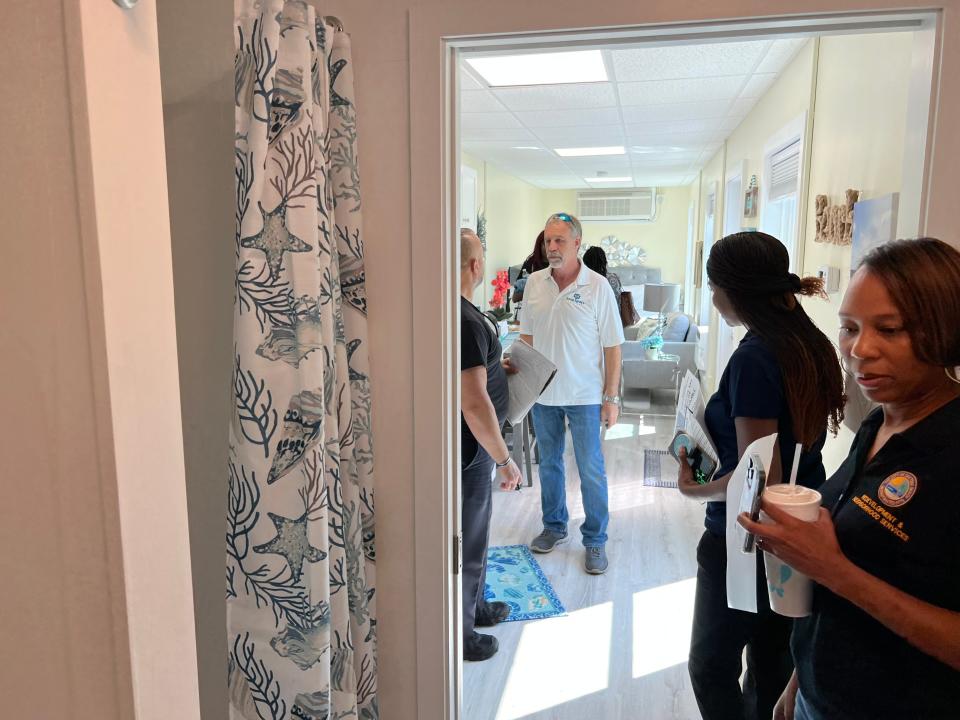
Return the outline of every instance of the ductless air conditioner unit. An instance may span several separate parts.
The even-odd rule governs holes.
[[[628,190],[595,190],[581,191],[577,193],[577,213],[581,221],[653,221],[656,216],[656,188],[639,188]]]

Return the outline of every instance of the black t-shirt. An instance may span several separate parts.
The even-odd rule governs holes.
[[[761,338],[749,331],[732,355],[721,377],[717,391],[706,404],[704,420],[719,456],[719,467],[714,477],[718,478],[735,469],[739,463],[735,418],[777,419],[782,479],[787,480],[792,467],[796,441],[793,434],[792,421],[785,393],[781,370],[774,355]],[[824,481],[825,473],[822,464],[821,452],[826,436],[826,431],[809,450],[801,452],[797,483],[815,489]],[[704,526],[715,535],[725,536],[726,507],[724,502],[708,502]]]
[[[860,568],[912,596],[939,607],[960,613],[960,508],[957,479],[956,447],[960,428],[960,399],[956,399],[902,433],[894,434],[869,462],[864,462],[884,418],[880,407],[867,416],[854,440],[848,458],[821,489],[824,506],[831,510],[840,547],[848,558]],[[820,586],[815,586],[812,615],[795,622],[792,644],[800,690],[818,716],[854,720],[914,719],[937,720],[960,717],[957,693],[960,689],[960,673],[916,648],[861,609]]]
[[[508,408],[508,391],[506,374],[501,364],[502,348],[491,323],[479,310],[461,296],[461,371],[481,366],[486,367],[487,381],[486,389],[495,410],[500,426],[504,423]],[[461,456],[464,466],[468,465],[476,455],[478,444],[461,414]]]

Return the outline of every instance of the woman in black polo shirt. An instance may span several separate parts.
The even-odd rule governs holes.
[[[697,548],[698,570],[689,670],[695,695],[704,720],[768,720],[792,669],[789,648],[791,621],[770,611],[762,561],[758,552],[757,587],[758,614],[728,609],[726,594],[725,498],[727,483],[743,452],[755,440],[778,432],[778,445],[767,482],[777,482],[791,470],[796,442],[802,443],[797,482],[816,488],[825,478],[820,455],[828,427],[835,432],[842,417],[843,397],[842,375],[835,348],[804,312],[795,295],[822,295],[822,282],[816,278],[800,278],[789,272],[789,255],[781,242],[768,234],[744,231],[724,238],[712,247],[706,267],[715,306],[728,325],[742,325],[749,331],[730,358],[714,394],[705,408],[705,423],[720,457],[716,481],[698,486],[687,463],[681,463],[678,486],[683,495],[707,501],[706,528]],[[747,669],[744,685],[740,687],[741,659],[745,647],[747,651]]]
[[[869,253],[852,279],[840,309],[840,348],[847,372],[852,373],[866,396],[881,405],[865,419],[841,468],[821,487],[824,507],[817,522],[802,523],[772,508],[764,507],[775,523],[742,523],[759,534],[761,546],[816,581],[812,615],[796,622],[792,644],[796,668],[774,717],[798,720],[954,719],[960,717],[960,488],[958,477],[960,442],[960,333],[960,253],[939,240],[923,239],[888,243]]]

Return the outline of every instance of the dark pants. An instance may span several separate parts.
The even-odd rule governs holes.
[[[462,498],[462,575],[463,633],[465,641],[473,635],[476,612],[485,605],[484,595],[487,553],[492,505],[492,479],[495,462],[479,444],[476,455],[462,470],[461,476]]]
[[[793,668],[789,647],[792,620],[770,611],[761,553],[758,552],[757,573],[758,612],[754,614],[728,608],[726,596],[726,553],[725,540],[707,531],[703,534],[697,549],[698,570],[689,666],[692,685],[703,720],[769,720],[778,699],[790,678]],[[747,669],[742,690],[739,682],[742,666],[741,660],[745,646],[747,650]]]

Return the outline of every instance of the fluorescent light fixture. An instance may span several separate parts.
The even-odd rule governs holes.
[[[534,146],[514,146],[510,149],[523,150],[532,150],[537,151],[541,149],[540,147]]]
[[[597,156],[620,155],[626,154],[624,146],[604,146],[602,147],[557,148],[553,149],[556,154],[562,157],[578,157]]]
[[[666,153],[671,152],[681,152],[689,150],[685,147],[671,146],[633,146],[631,149],[632,152],[638,154]]]
[[[594,177],[584,178],[585,181],[592,183],[619,182],[628,182],[632,181],[633,177],[622,176],[624,177]]]
[[[599,82],[608,81],[606,70],[600,50],[578,51],[469,58],[465,61],[492,87],[499,87]]]

